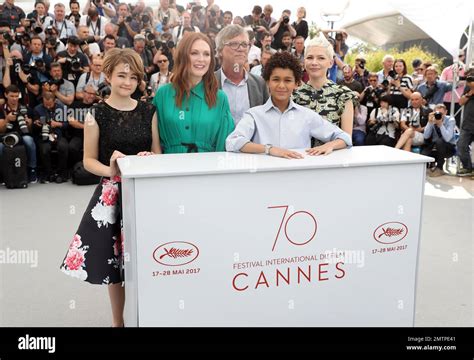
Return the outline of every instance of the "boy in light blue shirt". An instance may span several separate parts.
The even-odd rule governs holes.
[[[271,96],[265,104],[254,107],[245,112],[243,117],[226,140],[226,150],[235,152],[256,153],[264,153],[268,155],[290,159],[304,158],[302,154],[289,149],[306,149],[307,155],[315,155],[328,154],[335,150],[352,146],[351,136],[321,117],[319,114],[307,108],[294,103],[291,99],[291,95],[301,81],[302,73],[300,62],[292,55],[286,52],[282,52],[273,55],[268,61],[263,74],[269,88]],[[313,137],[326,143],[323,145],[311,148],[311,137]]]

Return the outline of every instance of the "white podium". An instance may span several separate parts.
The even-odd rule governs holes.
[[[125,249],[126,326],[413,326],[414,318],[417,266],[426,164],[431,158],[383,146],[368,146],[336,151],[328,156],[309,157],[299,160],[289,160],[260,155],[217,153],[162,155],[146,157],[131,156],[119,160],[122,178]]]

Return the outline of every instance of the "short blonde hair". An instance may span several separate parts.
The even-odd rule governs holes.
[[[331,43],[321,34],[320,35],[315,37],[309,41],[305,47],[305,51],[304,55],[306,59],[306,57],[310,48],[315,47],[321,47],[325,49],[328,56],[331,61],[334,57],[334,49]]]
[[[120,48],[115,48],[108,51],[105,55],[102,68],[102,72],[110,79],[114,69],[120,64],[128,64],[132,73],[137,76],[139,84],[143,80],[144,76],[144,67],[143,62],[140,56],[136,52],[129,48],[119,49]]]

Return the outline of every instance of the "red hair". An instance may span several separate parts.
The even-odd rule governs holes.
[[[190,58],[191,49],[194,43],[199,40],[203,40],[209,45],[209,49],[211,53],[211,59],[208,71],[206,73],[203,77],[202,80],[204,87],[206,102],[209,108],[216,106],[218,86],[217,80],[214,74],[215,62],[212,45],[208,37],[201,33],[189,33],[181,39],[177,48],[175,56],[175,63],[173,69],[174,76],[171,81],[176,92],[175,100],[178,107],[181,107],[185,96],[189,98],[191,89],[190,84],[190,69],[191,65]]]

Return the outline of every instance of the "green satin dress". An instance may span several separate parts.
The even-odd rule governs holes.
[[[175,101],[176,91],[171,83],[159,88],[153,100],[157,112],[158,124],[161,146],[164,153],[213,152],[225,151],[225,142],[227,137],[234,129],[234,122],[231,114],[227,97],[222,90],[218,90],[216,106],[209,108],[205,100],[205,95],[202,81],[191,90],[190,98],[184,99],[181,108],[177,107]]]

